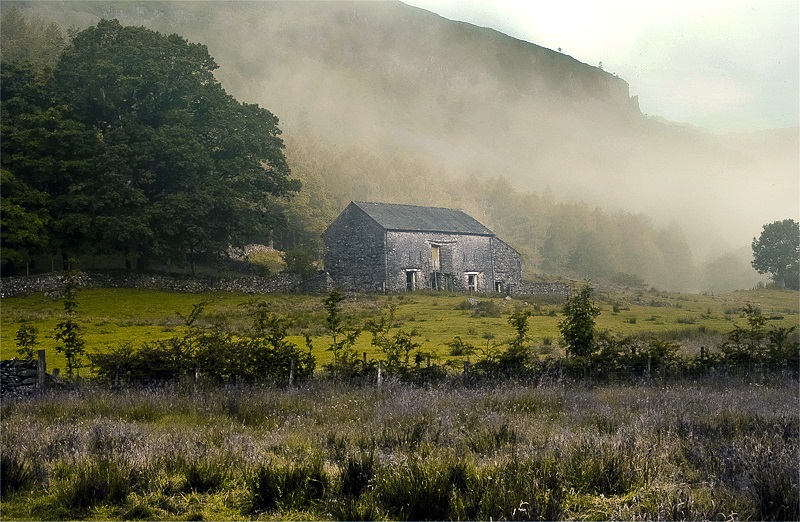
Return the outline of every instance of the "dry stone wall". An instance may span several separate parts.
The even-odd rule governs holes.
[[[571,292],[571,286],[563,282],[541,282],[535,283],[525,282],[521,282],[513,288],[513,295],[520,295],[545,296],[550,296],[562,298],[568,298]]]
[[[46,373],[43,359],[42,358],[43,367],[39,369],[39,360],[35,359],[15,359],[0,360],[0,396],[13,395],[25,395],[33,393],[42,388],[41,391],[65,386],[63,382],[59,381],[55,376]],[[41,370],[41,382],[38,374]]]
[[[267,277],[233,277],[229,278],[203,277],[183,277],[153,274],[139,274],[123,272],[102,272],[88,273],[80,272],[73,275],[73,281],[80,288],[130,288],[159,290],[192,293],[215,291],[225,291],[247,293],[291,293],[295,292],[316,293],[325,293],[333,286],[327,274],[322,273],[311,279],[302,279],[299,275],[283,273]],[[0,279],[0,297],[10,297],[42,292],[49,293],[61,291],[65,283],[63,273],[50,273],[31,276],[7,277]]]

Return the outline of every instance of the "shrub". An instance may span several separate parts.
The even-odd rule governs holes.
[[[445,344],[450,347],[449,354],[452,356],[467,356],[471,355],[475,353],[475,347],[467,342],[462,340],[460,336],[455,336],[451,342]]]
[[[316,256],[304,248],[300,247],[296,247],[286,251],[281,255],[285,263],[287,272],[299,275],[304,278],[308,278],[315,275],[317,271],[315,264]]]
[[[34,349],[37,343],[38,329],[33,325],[26,323],[22,323],[18,329],[15,338],[18,349],[18,353],[26,359],[32,359],[34,355]]]

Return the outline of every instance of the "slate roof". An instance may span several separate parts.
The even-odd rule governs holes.
[[[401,231],[419,231],[494,236],[494,233],[476,220],[462,211],[452,209],[409,205],[367,202],[353,202],[353,204],[362,210],[386,230]]]

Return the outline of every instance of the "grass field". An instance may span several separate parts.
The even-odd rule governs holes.
[[[798,516],[798,389],[796,381],[751,383],[732,379],[707,379],[664,386],[504,386],[483,388],[419,387],[390,382],[382,387],[351,387],[318,380],[299,389],[177,388],[119,391],[85,388],[75,393],[6,400],[2,404],[3,495],[0,510],[3,520],[110,519],[187,520],[356,520],[387,519],[520,520],[585,519],[796,520]]]
[[[233,331],[244,332],[251,323],[248,304],[266,300],[271,311],[293,319],[292,340],[302,346],[305,333],[313,338],[318,368],[332,360],[332,354],[325,349],[330,341],[324,326],[324,313],[321,296],[293,295],[253,295],[221,293],[202,295],[126,289],[92,289],[78,292],[79,320],[88,352],[101,351],[127,343],[137,345],[145,341],[168,338],[181,333],[184,322],[181,317],[189,314],[194,304],[208,302],[201,320],[208,324],[222,321]],[[562,304],[548,299],[504,299],[492,296],[473,296],[481,303],[477,309],[466,306],[464,294],[415,293],[390,296],[352,296],[344,303],[343,312],[358,328],[371,319],[375,319],[390,306],[395,306],[395,328],[416,332],[415,341],[421,343],[423,351],[436,354],[441,362],[451,359],[459,363],[464,357],[449,357],[447,344],[456,336],[479,348],[501,343],[512,337],[513,332],[508,323],[508,314],[520,307],[532,310],[534,315],[529,320],[532,343],[557,353],[561,351],[557,326]],[[619,336],[657,336],[680,341],[687,352],[696,353],[702,343],[711,349],[719,340],[719,334],[730,331],[734,324],[746,325],[740,310],[747,304],[759,307],[772,324],[779,326],[798,325],[798,292],[760,289],[720,295],[621,291],[598,291],[598,299],[602,312],[597,320],[597,327]],[[55,352],[54,327],[63,318],[62,301],[37,293],[29,296],[3,299],[0,305],[0,358],[16,357],[15,335],[20,325],[26,321],[39,329],[39,349],[46,349],[49,369],[66,367],[64,358]],[[356,348],[372,357],[379,357],[366,332],[360,336]]]
[[[209,386],[185,382],[160,388],[105,389],[87,381],[73,391],[3,399],[0,404],[1,518],[5,520],[107,519],[186,520],[359,520],[718,519],[797,520],[800,433],[798,380],[780,373],[733,377],[722,375],[658,382],[654,386],[568,384],[418,387],[390,380],[380,387],[344,385],[322,378],[291,388]],[[331,359],[321,297],[295,295],[185,294],[117,289],[79,292],[79,320],[89,351],[181,335],[185,317],[198,302],[206,302],[203,324],[224,323],[229,331],[246,333],[254,303],[265,300],[274,313],[291,318],[293,339],[301,345],[304,333],[312,336],[319,368]],[[417,293],[391,296],[350,296],[343,304],[343,314],[359,327],[395,307],[395,330],[416,331],[415,339],[442,361],[452,359],[447,344],[456,335],[478,347],[505,341],[514,335],[507,316],[519,307],[531,310],[530,333],[539,353],[563,353],[558,336],[561,302],[476,296],[476,307],[463,295]],[[680,341],[683,350],[692,354],[702,345],[712,349],[735,324],[746,326],[741,310],[747,304],[760,308],[770,324],[789,327],[798,323],[798,292],[755,290],[718,296],[616,291],[598,291],[598,328],[620,336],[656,336]],[[55,351],[54,326],[63,319],[62,301],[41,295],[2,299],[2,358],[16,356],[15,332],[26,321],[40,331],[39,347],[47,350],[49,368],[65,366]],[[379,358],[366,332],[359,339],[358,349]]]

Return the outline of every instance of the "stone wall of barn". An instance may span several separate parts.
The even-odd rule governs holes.
[[[409,283],[409,273],[413,273],[415,289],[435,289],[438,283],[440,289],[459,291],[466,291],[470,273],[477,278],[475,292],[493,292],[493,275],[490,236],[481,236],[424,232],[410,232],[390,231],[386,233],[388,290],[394,292],[406,291]],[[434,270],[432,251],[432,246],[437,246],[439,251],[439,270]],[[438,272],[447,281],[436,281],[434,272]]]
[[[325,269],[335,283],[347,291],[385,292],[386,270],[385,231],[360,209],[350,204],[328,228],[323,238],[324,244],[323,260]]]
[[[522,263],[520,254],[511,247],[497,237],[493,237],[491,246],[493,259],[494,279],[494,284],[499,284],[501,288],[494,287],[495,291],[506,293],[514,293],[516,288],[520,285],[522,278]]]

